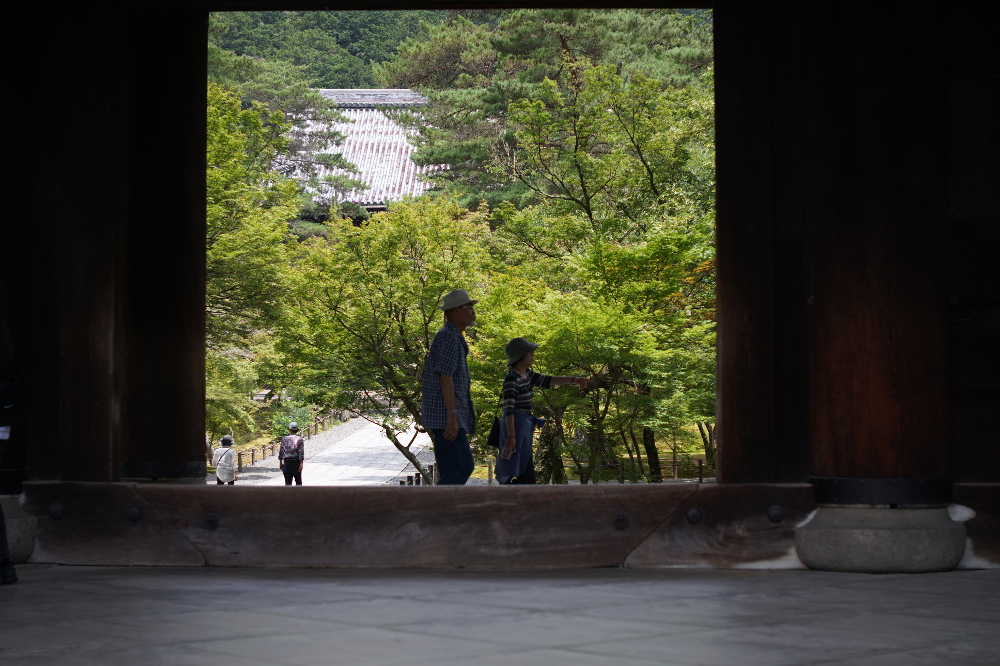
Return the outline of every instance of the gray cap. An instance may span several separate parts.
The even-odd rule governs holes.
[[[540,345],[535,343],[531,343],[522,337],[518,337],[509,341],[505,348],[506,353],[508,357],[508,366],[512,366],[522,359],[523,357],[537,349]]]
[[[455,289],[444,296],[440,309],[445,311],[466,305],[473,305],[479,302],[471,298],[466,290],[462,289]]]
[[[291,431],[298,431],[299,427],[297,423],[295,422],[290,422],[288,428]]]

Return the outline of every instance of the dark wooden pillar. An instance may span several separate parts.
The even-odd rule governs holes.
[[[196,8],[133,8],[128,15],[128,165],[126,227],[122,237],[122,309],[123,349],[121,360],[122,478],[204,479],[204,433],[205,129],[205,100],[207,13]]]
[[[951,312],[953,426],[952,431],[953,471],[957,482],[1000,483],[1000,295],[1000,272],[997,268],[1000,251],[1000,60],[996,56],[994,30],[1000,10],[996,4],[975,2],[950,3],[947,36],[948,153],[947,212],[944,222],[948,236],[947,249]]]
[[[897,477],[948,476],[948,350],[943,228],[945,95],[934,83],[944,63],[927,45],[935,42],[936,25],[926,19],[942,8],[932,1],[901,16],[884,8],[868,7],[863,15],[834,5],[780,2],[721,4],[716,8],[718,137],[719,478],[726,483],[803,481],[809,476]]]
[[[9,214],[0,231],[0,311],[12,333],[28,388],[22,418],[5,450],[0,491],[15,492],[24,473],[37,480],[114,481],[123,477],[203,479],[205,50],[207,15],[197,7],[132,9],[112,1],[51,11],[28,5],[25,25],[45,25],[58,44],[29,31],[11,32],[11,51],[23,54],[11,89],[19,91],[19,129],[4,134],[5,180],[9,185]]]
[[[724,3],[715,11],[717,79],[718,195],[717,251],[718,273],[718,473],[721,483],[803,482],[808,474],[808,416],[806,318],[807,285],[803,190],[804,128],[809,121],[800,108],[805,65],[794,57],[803,44],[801,7],[778,3]]]
[[[866,8],[863,19],[845,6],[829,6],[811,22],[808,61],[813,74],[808,91],[810,154],[806,172],[811,238],[812,301],[811,322],[810,437],[814,476],[872,478],[949,477],[948,323],[943,250],[947,245],[943,224],[944,170],[944,97],[934,84],[943,72],[941,58],[926,45],[933,44],[936,28],[927,18],[936,14],[938,3],[924,3],[903,13],[879,5]]]
[[[9,92],[17,97],[17,127],[3,134],[7,210],[0,239],[0,311],[11,329],[26,385],[21,421],[14,427],[3,467],[30,471],[32,478],[101,481],[114,480],[116,469],[114,447],[118,434],[115,369],[118,339],[116,327],[118,255],[116,251],[122,220],[120,185],[122,178],[123,31],[119,14],[100,2],[58,8],[23,5],[20,26],[45,25],[49,40],[32,30],[9,30],[9,52],[19,54]],[[5,491],[17,491],[16,484]]]
[[[768,33],[768,11],[727,4],[716,12],[718,182],[717,267],[718,357],[717,466],[720,482],[773,481],[775,424],[773,227],[771,193],[770,124],[766,121],[769,111],[771,80],[764,68],[767,59],[760,48],[759,35]]]

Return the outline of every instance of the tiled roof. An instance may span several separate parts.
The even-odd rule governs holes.
[[[347,137],[339,147],[330,148],[332,152],[340,152],[345,159],[358,167],[360,174],[351,174],[336,170],[321,172],[361,179],[370,186],[367,190],[350,192],[345,200],[362,205],[379,205],[411,195],[419,196],[431,186],[419,177],[440,168],[435,166],[418,167],[409,157],[415,149],[406,139],[408,133],[385,115],[379,108],[395,108],[425,105],[428,99],[409,89],[365,90],[322,89],[321,94],[336,101],[343,114],[354,122],[337,124],[334,129]]]
[[[321,94],[337,103],[341,108],[386,106],[397,107],[426,105],[427,98],[409,89],[319,89]]]

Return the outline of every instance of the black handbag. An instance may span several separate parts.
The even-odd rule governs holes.
[[[487,439],[487,446],[499,449],[500,445],[500,418],[495,416]]]
[[[497,413],[495,416],[486,442],[488,447],[499,449],[501,445],[500,438],[500,429],[503,406],[503,398],[502,392],[497,407]]]

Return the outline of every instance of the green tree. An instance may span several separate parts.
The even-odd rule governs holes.
[[[488,230],[483,215],[472,214],[447,199],[400,202],[357,227],[349,221],[333,221],[328,237],[308,239],[301,247],[294,266],[294,287],[290,293],[292,304],[288,321],[276,333],[289,364],[296,368],[297,383],[314,391],[314,402],[349,409],[380,426],[396,447],[427,477],[410,448],[414,440],[401,441],[400,436],[414,426],[421,433],[421,380],[425,359],[431,340],[444,321],[438,305],[443,295],[458,285],[476,293],[484,287],[484,271],[489,259],[482,245]]]
[[[399,44],[419,33],[421,21],[439,22],[443,12],[433,10],[395,11],[262,11],[213,14],[213,20],[218,26],[215,38],[216,45],[237,55],[286,62],[302,67],[306,76],[321,88],[365,88],[378,87],[371,69],[373,64],[388,60],[394,56]]]
[[[424,24],[424,35],[405,42],[392,60],[373,69],[383,86],[416,88],[430,97],[431,105],[411,114],[409,124],[417,130],[415,161],[419,164],[445,164],[449,167],[431,177],[438,186],[460,193],[463,204],[471,206],[483,197],[494,207],[504,200],[521,207],[536,200],[520,180],[507,178],[490,169],[496,156],[517,153],[517,141],[508,125],[508,106],[515,100],[537,96],[537,89],[545,79],[558,80],[569,62],[584,61],[616,67],[626,79],[638,71],[679,88],[694,83],[712,63],[711,25],[700,16],[684,15],[668,9],[627,9],[605,10],[575,9],[521,9],[481,18],[478,24],[459,14],[440,24]]]
[[[257,389],[257,373],[252,360],[241,354],[209,348],[206,353],[206,432],[211,441],[216,441],[222,434],[230,433],[239,438],[249,438],[256,430],[254,417],[258,407],[249,398]]]
[[[284,241],[287,236],[287,221],[295,217],[299,206],[295,184],[272,170],[275,156],[286,147],[288,126],[280,112],[270,112],[258,103],[244,110],[236,93],[211,83],[208,87],[208,131],[206,189],[207,271],[207,340],[210,347],[221,348],[244,341],[254,330],[268,327],[276,318],[280,305],[279,297],[287,270],[288,253]]]
[[[665,373],[666,354],[657,349],[657,340],[638,313],[628,314],[613,303],[597,300],[578,292],[564,294],[539,286],[525,290],[516,280],[498,279],[479,309],[484,313],[476,343],[474,374],[478,379],[475,393],[481,431],[496,410],[502,379],[502,350],[509,339],[520,335],[540,344],[534,369],[552,375],[582,375],[594,378],[586,390],[568,386],[536,392],[534,411],[551,421],[542,438],[548,448],[539,452],[548,473],[558,480],[566,477],[560,466],[562,451],[572,459],[582,482],[603,479],[610,469],[615,476],[622,472],[618,457],[625,449],[623,436],[644,424],[644,414],[633,407],[639,401],[638,380],[648,381]]]
[[[709,433],[714,409],[714,275],[713,266],[714,143],[711,69],[703,74],[700,85],[677,89],[638,73],[626,80],[611,68],[578,60],[569,62],[558,80],[544,80],[533,97],[510,103],[508,120],[518,147],[498,162],[499,168],[537,194],[538,203],[520,210],[501,204],[492,220],[512,273],[540,280],[557,293],[585,296],[595,308],[586,316],[601,322],[604,311],[628,318],[652,342],[642,363],[634,359],[622,366],[609,354],[598,387],[606,412],[592,411],[575,440],[563,439],[564,450],[574,456],[583,477],[595,476],[598,465],[615,468],[620,451],[628,455],[636,472],[655,482],[661,479],[656,442],[657,434],[674,441],[696,421]],[[554,415],[563,408],[552,404]]]
[[[283,112],[287,130],[287,144],[271,155],[271,169],[297,182],[303,194],[303,205],[313,201],[325,209],[333,207],[335,215],[344,195],[352,189],[365,186],[363,182],[346,174],[357,173],[357,168],[335,151],[345,138],[336,126],[347,121],[333,102],[318,91],[304,67],[287,60],[269,60],[262,57],[228,51],[216,42],[220,34],[225,34],[226,25],[220,14],[213,14],[209,32],[208,59],[208,81],[237,91],[244,105],[263,104],[270,112]]]
[[[703,78],[703,85],[677,90],[637,72],[628,82],[607,66],[593,67],[583,60],[569,63],[559,82],[547,79],[540,85],[535,98],[518,100],[510,105],[510,122],[519,146],[499,162],[502,172],[534,191],[551,212],[583,215],[590,228],[589,237],[616,244],[640,238],[658,226],[657,220],[671,219],[683,213],[708,214],[714,203],[714,109],[711,99],[711,70]]]
[[[287,222],[297,214],[298,202],[295,184],[272,170],[274,159],[286,147],[288,126],[280,112],[270,112],[260,103],[244,108],[236,92],[212,83],[207,89],[206,216],[206,428],[212,438],[229,428],[250,435],[257,406],[248,398],[258,387],[258,375],[252,361],[260,332],[278,321],[288,269]]]

